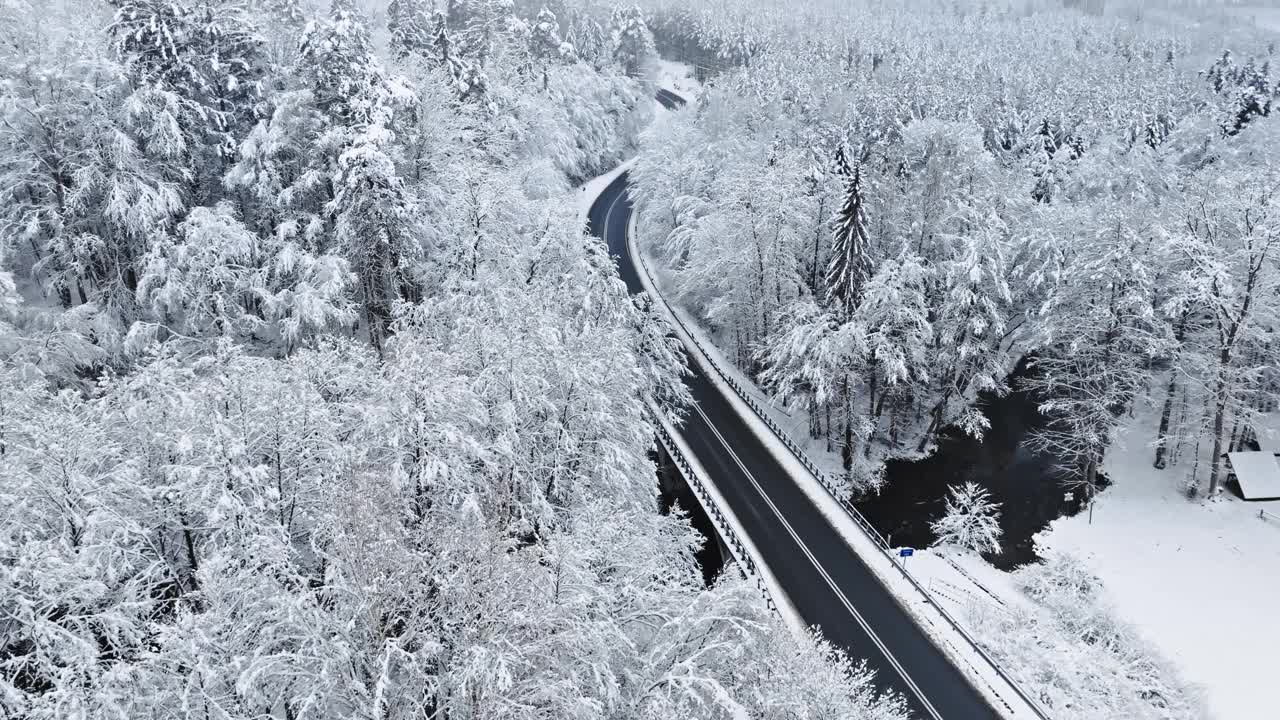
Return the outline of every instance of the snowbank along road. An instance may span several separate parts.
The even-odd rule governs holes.
[[[691,364],[692,374],[686,381],[696,402],[681,432],[699,462],[706,468],[805,623],[819,628],[824,636],[876,670],[879,685],[903,695],[917,717],[954,720],[1000,717],[957,667],[938,649],[819,511],[696,364]],[[631,293],[644,291],[626,246],[626,233],[633,207],[627,193],[628,175],[623,173],[603,191],[591,208],[588,219],[591,231],[606,242]],[[682,104],[682,99],[663,89],[657,98],[666,108]]]

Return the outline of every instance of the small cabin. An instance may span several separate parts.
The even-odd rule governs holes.
[[[1227,452],[1226,457],[1229,471],[1227,479],[1229,483],[1234,480],[1238,486],[1242,498],[1253,501],[1270,500],[1280,500],[1280,453],[1268,451]]]

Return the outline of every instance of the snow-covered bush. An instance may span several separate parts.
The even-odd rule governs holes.
[[[931,523],[931,530],[937,537],[936,546],[953,546],[981,553],[1001,553],[1000,504],[991,501],[988,491],[971,481],[962,485],[949,487],[943,516]]]
[[[1206,713],[1199,690],[1186,682],[1130,627],[1118,620],[1104,602],[1101,583],[1073,557],[1053,552],[1044,561],[1015,572],[1016,583],[1030,601],[999,612],[986,612],[970,618],[968,625],[983,647],[1031,691],[1055,720],[1096,720],[1100,718],[1124,718],[1128,720],[1202,720]]]

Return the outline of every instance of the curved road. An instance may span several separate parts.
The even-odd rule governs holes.
[[[680,431],[731,507],[804,622],[820,628],[824,636],[876,670],[876,684],[903,696],[916,717],[955,720],[984,720],[1000,717],[965,677],[928,638],[783,469],[695,364],[689,363],[693,374],[686,380],[696,404]],[[633,294],[644,291],[626,248],[626,230],[633,208],[627,193],[628,176],[625,172],[607,187],[591,207],[588,218],[591,232],[605,241],[618,266],[619,274]],[[679,97],[662,90],[657,98],[667,107],[683,103]]]

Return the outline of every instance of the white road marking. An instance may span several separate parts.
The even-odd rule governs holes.
[[[787,531],[814,567],[846,608],[876,645],[884,656],[920,701],[931,716],[937,720],[943,720],[941,716],[901,665],[829,575],[766,493],[715,426],[695,401],[693,408],[702,418]]]
[[[605,214],[604,221],[604,227],[599,229],[601,239],[606,243],[606,250],[608,246],[608,237],[607,237],[611,216],[618,202],[627,194],[625,191],[619,193],[611,203]]]
[[[781,523],[813,566],[885,657],[932,717],[936,720],[944,720],[913,680],[841,590],[795,531],[715,426],[695,401],[693,408],[703,419],[729,454]],[[626,195],[625,191],[619,193],[606,211],[604,227],[600,230],[602,239],[608,244],[607,233],[612,214],[620,200]]]

